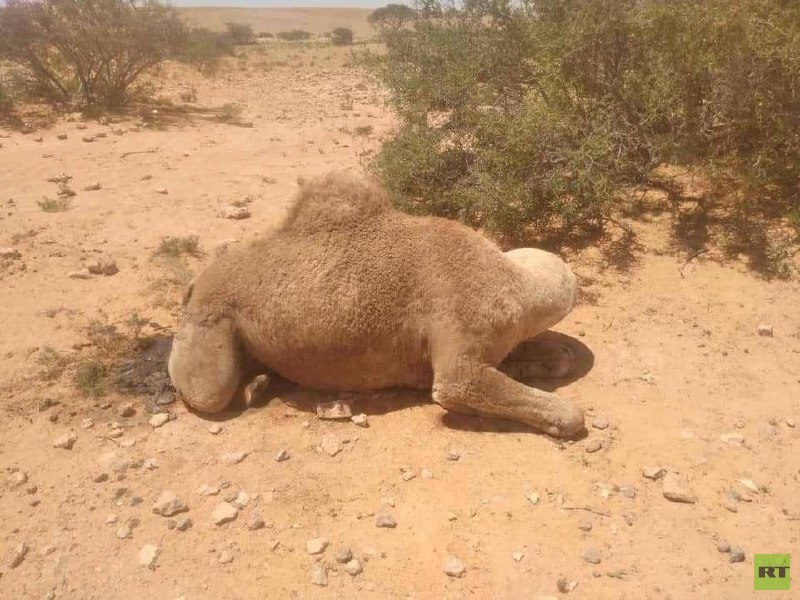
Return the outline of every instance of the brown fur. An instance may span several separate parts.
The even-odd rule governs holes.
[[[276,231],[215,261],[194,280],[170,361],[170,375],[187,402],[199,410],[216,411],[227,405],[240,378],[244,353],[291,381],[318,389],[359,391],[401,386],[423,389],[434,387],[434,400],[448,408],[518,419],[557,435],[572,435],[584,422],[576,408],[553,395],[518,384],[493,369],[517,344],[547,329],[571,309],[575,293],[575,278],[559,258],[533,249],[504,254],[479,234],[454,222],[436,218],[407,216],[392,209],[388,197],[375,183],[336,172],[303,184],[288,217]],[[504,398],[492,399],[494,395],[519,397],[520,405],[504,410]],[[543,401],[550,413],[540,416]],[[493,403],[501,408],[481,409]]]

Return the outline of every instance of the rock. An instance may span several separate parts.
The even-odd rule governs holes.
[[[248,455],[248,452],[238,451],[228,452],[222,457],[224,462],[232,465],[241,463]]]
[[[219,214],[220,218],[235,220],[241,220],[250,218],[251,214],[249,210],[246,206],[238,206],[230,205],[222,209]]]
[[[218,424],[214,423],[215,424],[211,424],[208,428],[209,433],[213,435],[217,435],[222,431],[222,427]]]
[[[63,435],[57,439],[53,443],[53,447],[56,448],[71,450],[78,438],[74,432],[70,432]]]
[[[202,484],[197,490],[197,494],[203,496],[213,496],[219,494],[221,488],[213,486],[210,486],[206,484]]]
[[[376,517],[376,527],[381,528],[395,528],[397,524],[395,519],[391,515],[387,513],[379,513]]]
[[[415,471],[411,469],[402,469],[401,472],[401,476],[404,481],[409,481],[415,478],[417,475]]]
[[[524,556],[525,555],[521,552],[514,552],[512,555],[512,559],[516,562],[520,562]]]
[[[102,185],[98,182],[94,182],[94,183],[88,185],[83,188],[84,191],[98,191],[102,189]]]
[[[342,449],[341,444],[339,440],[335,435],[331,434],[327,434],[323,436],[321,442],[320,447],[322,451],[332,457],[339,453]]]
[[[21,258],[21,254],[17,249],[9,247],[0,247],[0,258],[11,259],[17,259]]]
[[[745,441],[744,437],[740,434],[736,433],[727,433],[720,435],[720,440],[726,443],[734,445],[743,445]]]
[[[60,133],[57,135],[57,139],[62,141],[67,139],[68,137],[69,136],[65,133]]]
[[[326,539],[322,538],[314,538],[307,541],[306,547],[309,554],[313,555],[320,554],[325,551],[329,543]]]
[[[773,337],[774,334],[772,325],[760,324],[757,329],[759,336],[766,337]]]
[[[94,142],[96,138],[95,136],[88,135],[86,136],[82,136],[82,141],[88,143]]]
[[[360,561],[354,557],[346,563],[344,567],[345,572],[354,577],[358,575],[363,572],[363,568]]]
[[[325,566],[319,563],[315,563],[311,569],[311,582],[315,585],[323,587],[328,585],[328,581],[327,570]]]
[[[86,269],[91,273],[97,275],[103,275],[110,276],[119,272],[119,269],[115,261],[111,259],[102,259],[104,260],[99,260],[89,265]]]
[[[86,430],[90,429],[94,427],[94,421],[90,418],[85,418],[81,420],[81,424],[80,425],[82,429]]]
[[[15,471],[9,478],[9,484],[11,488],[15,488],[28,482],[28,476],[25,472],[21,471]]]
[[[168,190],[166,187],[156,188],[156,193],[164,195],[166,195],[168,194]]]
[[[450,461],[458,461],[460,457],[460,454],[458,450],[454,448],[450,448],[449,450],[448,448],[446,455],[446,459]]]
[[[582,530],[583,531],[587,532],[591,531],[593,526],[591,522],[591,521],[586,520],[579,522],[578,528]]]
[[[689,488],[686,477],[669,471],[663,479],[662,490],[663,496],[670,501],[684,503],[696,503],[696,498]]]
[[[177,496],[174,492],[167,490],[161,493],[157,499],[152,509],[152,513],[166,517],[170,517],[180,513],[188,511],[188,507]]]
[[[594,453],[602,449],[603,445],[602,441],[598,438],[594,438],[587,443],[585,450],[588,453]]]
[[[785,419],[785,424],[790,428],[794,428],[796,427],[796,423],[794,419],[788,417],[786,418]]]
[[[161,406],[165,406],[171,404],[176,400],[176,394],[170,391],[163,391],[156,396],[155,401],[156,405]],[[154,325],[151,321],[150,325],[151,327]],[[153,327],[156,329],[160,329],[159,327]]]
[[[352,552],[350,547],[344,546],[337,549],[335,553],[334,557],[337,563],[343,564],[349,562],[353,557]]]
[[[746,557],[743,549],[739,547],[732,546],[730,549],[729,562],[732,563],[737,563],[744,562]]]
[[[645,467],[642,472],[643,477],[648,479],[655,480],[659,479],[665,475],[666,471],[663,467],[655,467],[651,466],[649,467]]]
[[[131,534],[131,530],[130,526],[126,523],[119,526],[116,531],[116,537],[120,539],[124,539],[128,538]]]
[[[221,564],[228,564],[234,561],[234,556],[231,551],[226,549],[222,551],[219,555],[218,559]]]
[[[233,520],[237,518],[238,512],[236,508],[227,502],[220,502],[215,508],[212,513],[211,517],[214,524],[218,526]]]
[[[78,270],[69,272],[68,274],[68,278],[86,280],[91,278],[91,274],[88,269],[83,268]]]
[[[589,548],[584,551],[582,555],[582,559],[586,562],[592,564],[600,564],[602,560],[602,554],[598,549],[594,548]]]
[[[526,499],[533,505],[538,505],[540,501],[540,495],[536,492],[532,492],[526,496]]]
[[[285,449],[280,449],[276,455],[273,458],[275,462],[282,462],[287,460],[291,457],[290,456],[289,452]]]
[[[725,540],[724,539],[720,539],[717,544],[717,548],[720,553],[727,553],[731,551],[731,547],[729,543]]]
[[[187,517],[182,517],[177,521],[176,526],[177,531],[184,532],[191,528],[193,524],[192,518]]]
[[[572,580],[562,577],[557,580],[557,588],[560,592],[565,594],[569,593],[575,589],[578,585],[577,581]]]
[[[446,560],[443,569],[444,573],[451,577],[459,578],[464,576],[466,570],[464,565],[460,559],[454,555],[450,555]]]
[[[749,491],[753,493],[759,493],[759,487],[750,479],[739,479],[739,483]]]
[[[625,497],[630,499],[634,499],[637,494],[636,488],[628,485],[624,485],[619,487],[620,493]]]
[[[248,515],[245,521],[245,527],[250,531],[255,531],[261,529],[265,526],[265,522],[260,512],[256,510],[252,510]]]
[[[12,549],[9,555],[7,562],[8,568],[13,569],[22,564],[29,550],[28,545],[24,541],[21,542]]]
[[[240,490],[235,498],[231,503],[240,510],[246,507],[250,500],[250,495],[244,491]]]
[[[456,521],[458,517],[457,516],[454,512],[451,511],[447,513],[446,517],[448,521]]]
[[[156,413],[149,419],[149,423],[152,428],[160,428],[165,424],[170,421],[170,417],[169,413]]]
[[[604,430],[608,428],[609,424],[608,420],[602,417],[597,417],[592,420],[591,424],[593,428],[600,430]]]
[[[340,400],[330,402],[318,403],[316,407],[316,413],[318,418],[324,420],[331,420],[350,419],[352,416],[351,408],[349,404]]]
[[[113,514],[109,514],[104,522],[108,525],[115,524],[119,521],[117,515]]]
[[[135,409],[132,403],[129,402],[122,405],[119,410],[119,415],[124,418],[131,417],[135,415],[136,413]]]
[[[368,428],[369,426],[367,414],[361,413],[351,417],[351,422],[357,426],[364,428]]]
[[[68,198],[76,196],[76,192],[71,188],[69,187],[67,183],[63,182],[58,184],[57,193],[58,197],[63,198]]]
[[[147,544],[140,549],[138,556],[139,564],[149,569],[153,570],[156,568],[158,559],[160,552],[160,547],[151,544]]]

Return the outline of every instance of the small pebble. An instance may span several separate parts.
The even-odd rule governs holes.
[[[325,434],[322,439],[320,446],[323,452],[327,454],[331,457],[336,455],[343,449],[339,440],[335,435],[331,434]]]
[[[627,498],[632,499],[636,497],[637,493],[636,489],[632,486],[620,486],[619,490],[622,495]]]
[[[306,548],[308,553],[312,555],[320,554],[325,551],[328,545],[328,541],[323,538],[314,538],[307,541]]]
[[[328,579],[327,570],[325,566],[319,563],[315,563],[311,569],[311,580],[312,584],[323,587],[328,585]]]
[[[10,554],[7,564],[10,569],[13,569],[19,566],[24,560],[29,550],[28,545],[23,541],[14,547]]]
[[[118,413],[121,417],[125,418],[134,416],[136,413],[135,409],[132,403],[129,402],[122,405],[119,410]]]
[[[574,590],[577,586],[577,581],[572,580],[562,577],[557,580],[557,588],[560,592],[565,594],[570,592]]]
[[[119,526],[116,531],[116,537],[120,539],[124,539],[128,538],[131,534],[131,530],[130,526],[126,523]]]
[[[757,330],[759,336],[766,337],[773,337],[774,333],[772,326],[765,324],[760,324]]]
[[[53,447],[56,448],[71,450],[78,438],[76,434],[72,432],[70,432],[63,435],[57,439],[53,443]]]
[[[670,472],[663,478],[662,490],[663,496],[670,501],[682,503],[696,503],[696,498],[689,488],[686,477]]]
[[[197,494],[203,496],[214,496],[220,493],[220,487],[211,486],[204,484],[197,490]]]
[[[247,452],[236,451],[238,452],[231,452],[227,453],[222,457],[223,461],[231,465],[240,463],[248,456]]]
[[[452,461],[458,461],[460,457],[460,454],[458,450],[454,448],[449,448],[446,454],[446,456],[447,460]]]
[[[521,552],[514,552],[512,555],[512,559],[516,562],[520,562],[524,556],[525,555]]]
[[[401,475],[403,480],[405,481],[409,481],[415,478],[416,476],[416,472],[412,470],[408,469],[404,469]]]
[[[360,413],[351,417],[351,422],[360,427],[365,428],[369,427],[368,418],[366,414]]]
[[[587,443],[585,450],[588,453],[594,453],[602,449],[603,445],[601,439],[594,438]]]
[[[737,563],[744,562],[746,557],[744,550],[738,547],[733,546],[730,548],[729,563]]]
[[[379,513],[376,517],[376,527],[381,528],[395,528],[397,524],[395,519],[391,515],[387,513]]]
[[[213,435],[217,435],[218,434],[222,431],[222,427],[218,424],[216,423],[212,423],[208,428],[209,433]]]
[[[86,418],[81,420],[81,428],[85,430],[86,430],[90,429],[94,427],[94,421],[90,418]]]
[[[219,555],[218,559],[221,564],[227,564],[231,563],[234,559],[234,555],[231,551],[226,549],[222,551]]]
[[[720,553],[727,553],[731,551],[731,548],[730,543],[723,539],[720,539],[717,544],[717,548]]]
[[[147,568],[152,570],[156,568],[157,562],[160,552],[160,547],[150,544],[147,545],[143,546],[139,552],[138,557],[139,564]]]
[[[739,479],[739,483],[752,493],[759,493],[759,487],[750,479]]]
[[[275,462],[282,462],[287,460],[291,457],[290,456],[289,452],[285,449],[281,448],[278,452],[273,458]]]
[[[20,486],[25,484],[28,480],[28,476],[25,472],[21,471],[17,471],[12,473],[9,479],[9,483],[12,488]]]
[[[165,517],[171,517],[177,514],[188,511],[188,508],[184,502],[180,500],[174,492],[166,490],[159,495],[154,504],[152,510],[153,513]]]
[[[337,563],[343,564],[349,562],[353,557],[352,552],[350,547],[345,546],[338,548],[335,554],[335,559]]]
[[[744,437],[740,434],[736,433],[727,433],[720,435],[720,440],[726,443],[733,445],[743,445],[745,441]]]
[[[363,568],[360,561],[354,557],[346,563],[344,567],[345,572],[354,577],[363,572]]]
[[[595,548],[586,549],[582,555],[583,560],[588,563],[593,564],[600,564],[602,560],[602,556],[600,551]]]
[[[177,521],[176,525],[176,529],[182,532],[186,531],[192,527],[193,523],[192,519],[188,517],[183,517]]]
[[[642,472],[643,477],[648,479],[655,480],[659,479],[665,475],[666,471],[663,467],[654,467],[645,467]]]
[[[449,576],[459,578],[464,576],[466,569],[462,561],[457,556],[450,555],[446,560],[443,569],[444,573]]]
[[[593,428],[600,430],[604,430],[608,428],[609,424],[608,420],[602,417],[597,417],[592,420],[591,424]]]
[[[149,423],[153,428],[160,428],[165,424],[170,421],[170,415],[167,413],[157,413],[150,418]]]
[[[433,472],[428,469],[422,469],[420,473],[421,477],[424,479],[432,479],[433,477]]]
[[[237,518],[238,512],[236,508],[227,502],[221,502],[216,506],[211,515],[212,521],[217,525],[221,525]]]
[[[578,528],[582,530],[583,531],[588,532],[592,530],[593,526],[591,522],[591,521],[586,520],[579,522]]]
[[[248,515],[246,519],[245,524],[246,528],[250,531],[255,531],[261,529],[265,526],[265,522],[260,512],[256,510],[252,510]]]

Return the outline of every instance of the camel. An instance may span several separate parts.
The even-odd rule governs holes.
[[[584,431],[584,414],[574,402],[521,383],[501,370],[501,362],[513,351],[515,365],[538,376],[564,377],[572,370],[572,354],[565,345],[549,348],[533,339],[560,321],[573,308],[577,293],[577,278],[559,257],[539,249],[522,248],[504,252],[476,231],[448,219],[404,214],[394,209],[386,192],[376,182],[339,171],[303,183],[285,221],[273,231],[216,259],[189,284],[168,364],[170,379],[186,404],[200,413],[215,413],[227,408],[242,383],[246,360],[254,360],[265,369],[299,385],[320,390],[358,392],[402,387],[432,390],[432,400],[449,411],[513,420],[555,437],[572,438]]]

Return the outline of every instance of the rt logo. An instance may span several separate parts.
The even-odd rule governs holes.
[[[790,554],[754,554],[754,590],[790,590]]]

